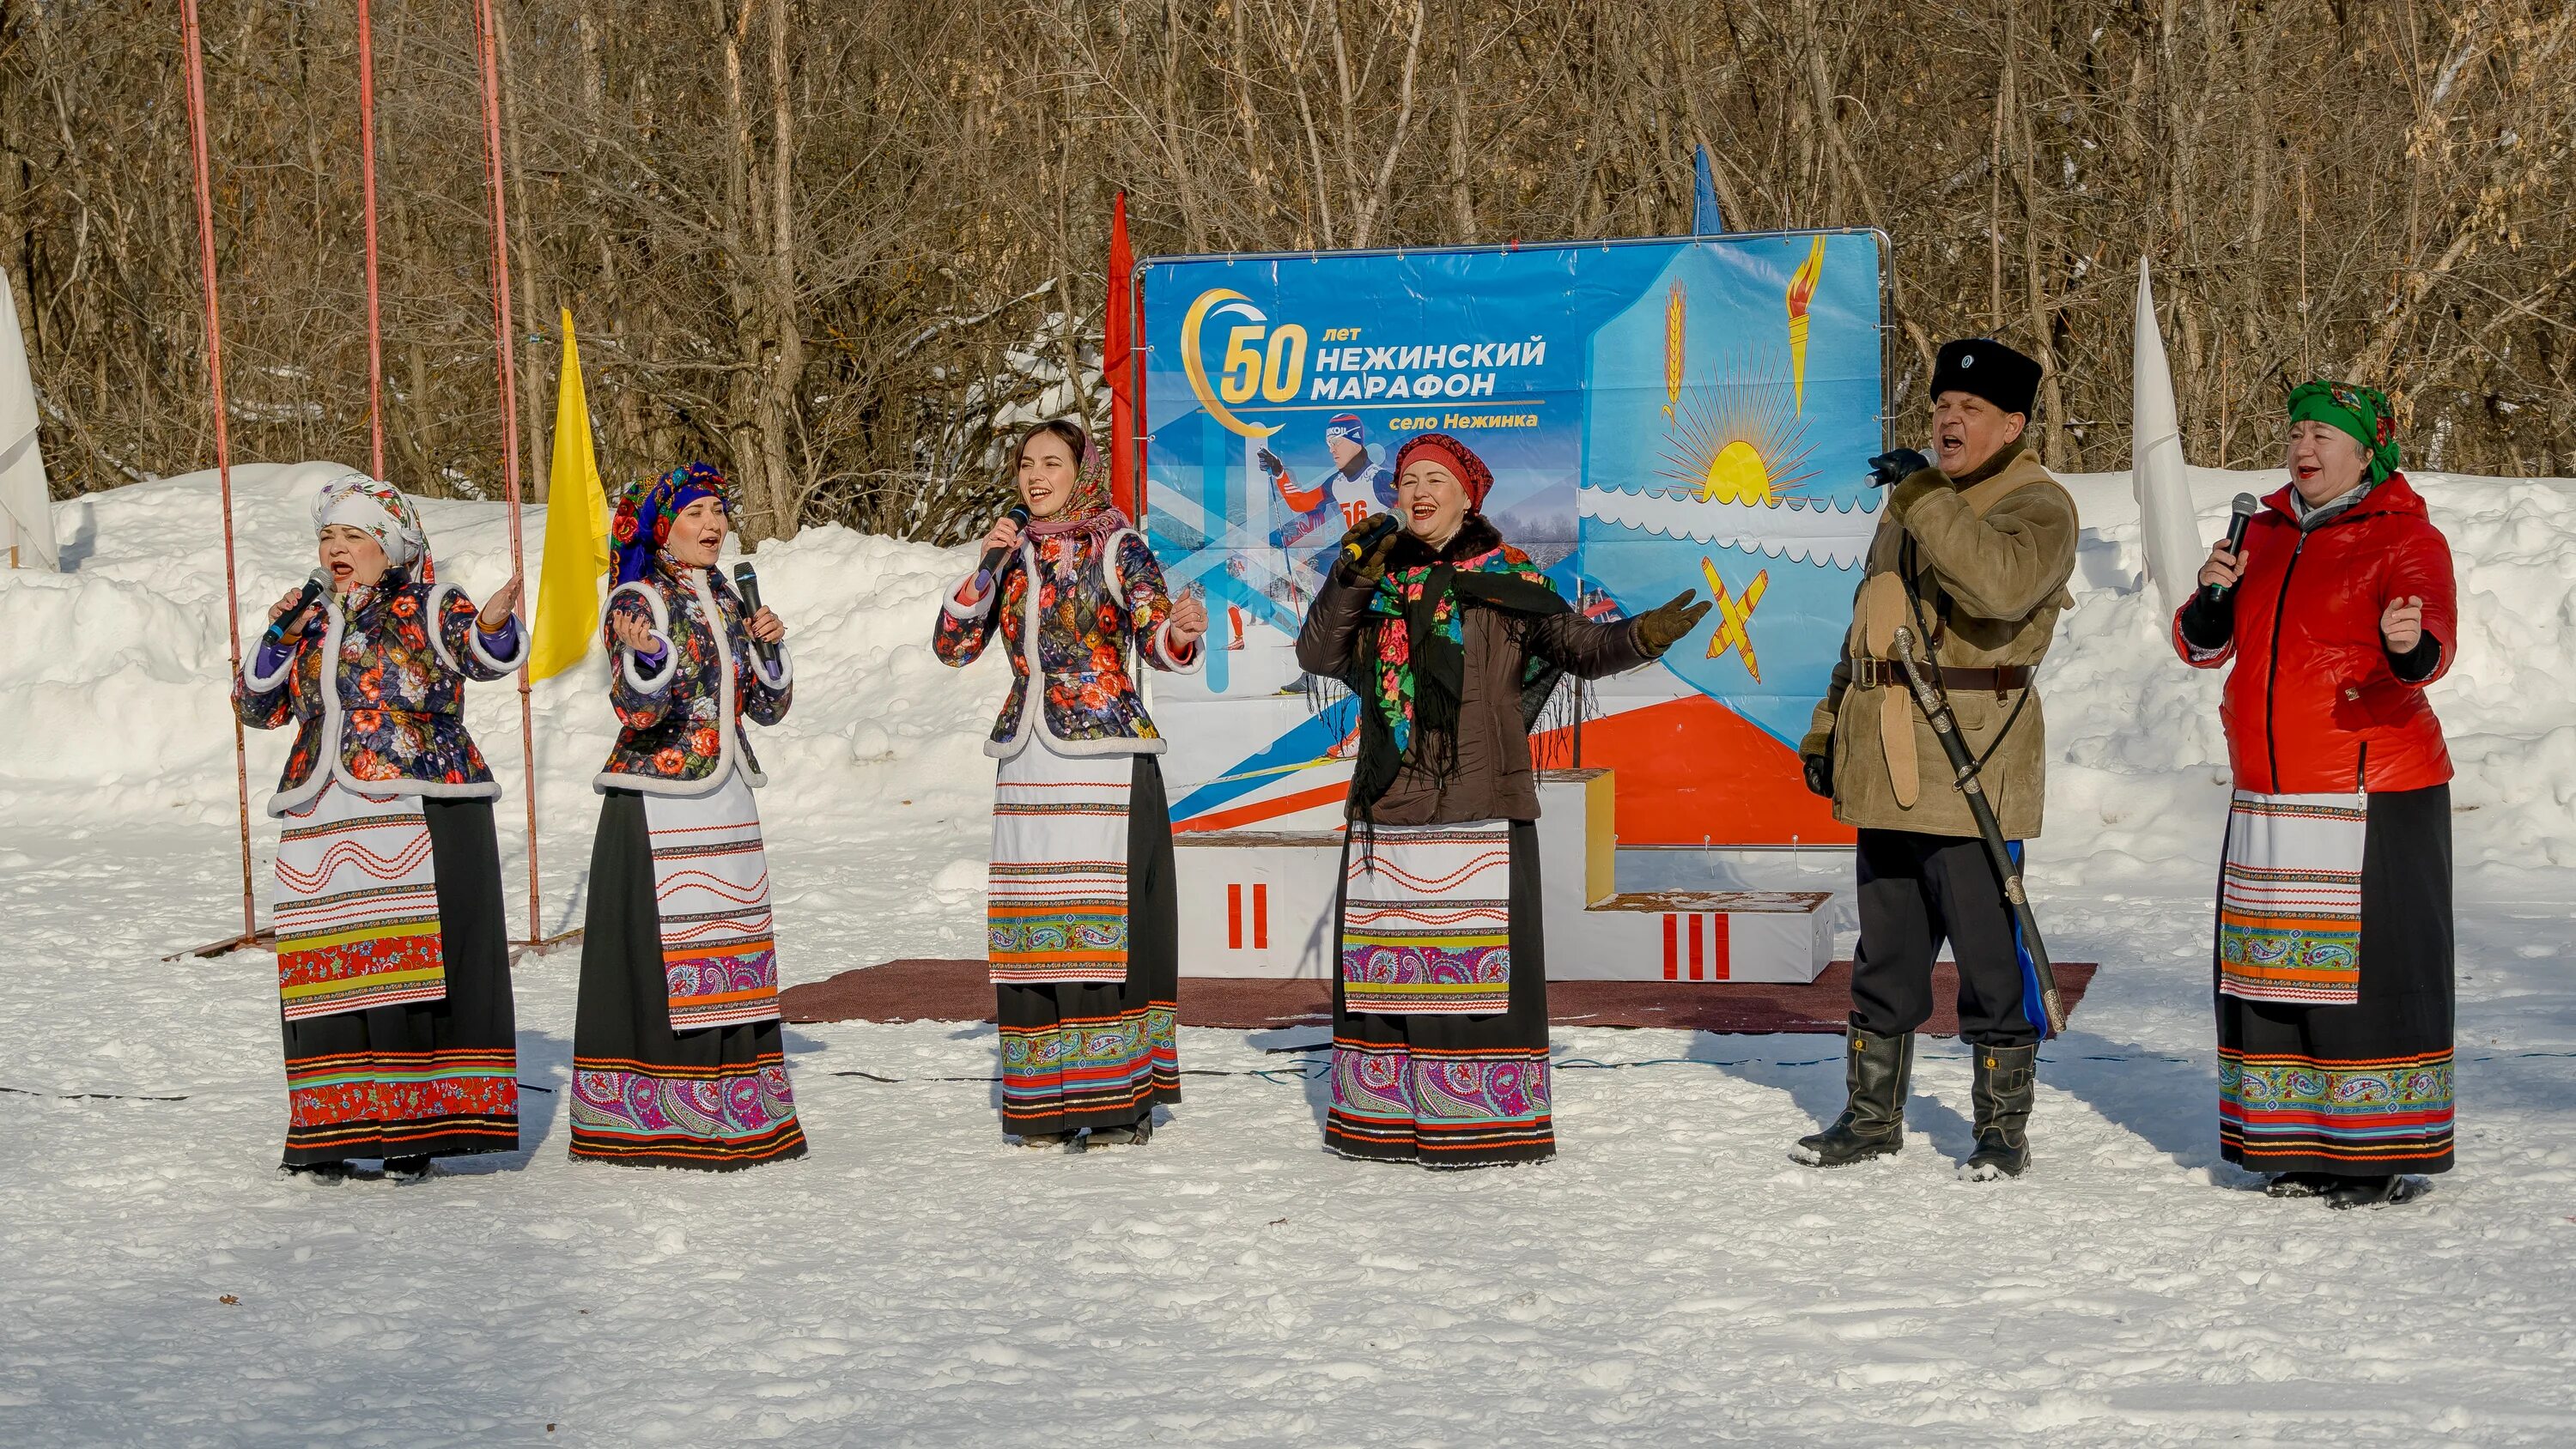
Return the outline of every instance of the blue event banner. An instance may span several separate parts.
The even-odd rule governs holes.
[[[1293,658],[1294,633],[1346,528],[1393,503],[1393,461],[1405,440],[1422,432],[1449,432],[1483,457],[1497,480],[1483,511],[1578,607],[1599,618],[1640,614],[1687,588],[1718,605],[1656,668],[1599,685],[1590,699],[1596,720],[1698,700],[1751,727],[1726,735],[1724,769],[1794,776],[1794,750],[1838,654],[1877,504],[1863,461],[1881,448],[1883,235],[1861,230],[1419,251],[1150,259],[1139,267],[1147,532],[1173,587],[1203,594],[1216,621],[1204,674],[1157,680],[1156,710],[1173,742],[1174,817],[1185,828],[1280,818],[1310,806],[1346,774],[1354,706],[1338,686],[1304,677]],[[1724,838],[1787,841],[1800,821],[1737,820]],[[1630,801],[1622,780],[1622,828],[1673,813]],[[1776,780],[1732,797],[1739,812],[1776,795]]]

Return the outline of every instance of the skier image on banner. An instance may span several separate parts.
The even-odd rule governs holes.
[[[1319,544],[1335,536],[1326,528],[1346,530],[1373,512],[1393,511],[1395,500],[1394,482],[1383,465],[1372,460],[1362,419],[1355,413],[1342,413],[1327,420],[1324,438],[1335,467],[1325,481],[1303,488],[1285,461],[1266,447],[1257,456],[1293,516],[1277,530],[1273,541],[1277,546],[1294,548],[1320,533]]]

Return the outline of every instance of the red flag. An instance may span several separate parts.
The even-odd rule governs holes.
[[[1111,491],[1114,504],[1132,519],[1141,519],[1141,496],[1135,456],[1139,415],[1130,368],[1133,344],[1131,275],[1134,261],[1128,234],[1123,190],[1115,199],[1109,252],[1103,366],[1111,394]]]

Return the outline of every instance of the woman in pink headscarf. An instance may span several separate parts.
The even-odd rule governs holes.
[[[999,761],[990,883],[989,956],[1002,1049],[1002,1127],[1026,1146],[1142,1145],[1153,1133],[1155,1104],[1179,1101],[1175,1034],[1178,933],[1171,827],[1157,755],[1167,748],[1140,699],[1128,657],[1163,671],[1196,672],[1208,619],[1200,601],[1170,598],[1151,548],[1107,496],[1105,469],[1079,424],[1057,419],[1030,431],[1012,459],[1023,508],[994,525],[983,546],[1006,553],[997,577],[978,571],[944,601],[933,641],[939,659],[960,668],[974,661],[998,633],[1009,655],[1014,681],[984,750]]]

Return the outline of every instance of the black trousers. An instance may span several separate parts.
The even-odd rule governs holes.
[[[2013,917],[1993,866],[1978,839],[1865,828],[1859,830],[1856,854],[1860,934],[1852,975],[1852,1024],[1876,1035],[1904,1035],[1919,1029],[1932,1013],[1932,969],[1944,940],[1951,945],[1959,973],[1958,1011],[1963,1039],[1977,1045],[2016,1047],[2035,1044],[2039,1034],[2024,1009],[2024,981]]]

